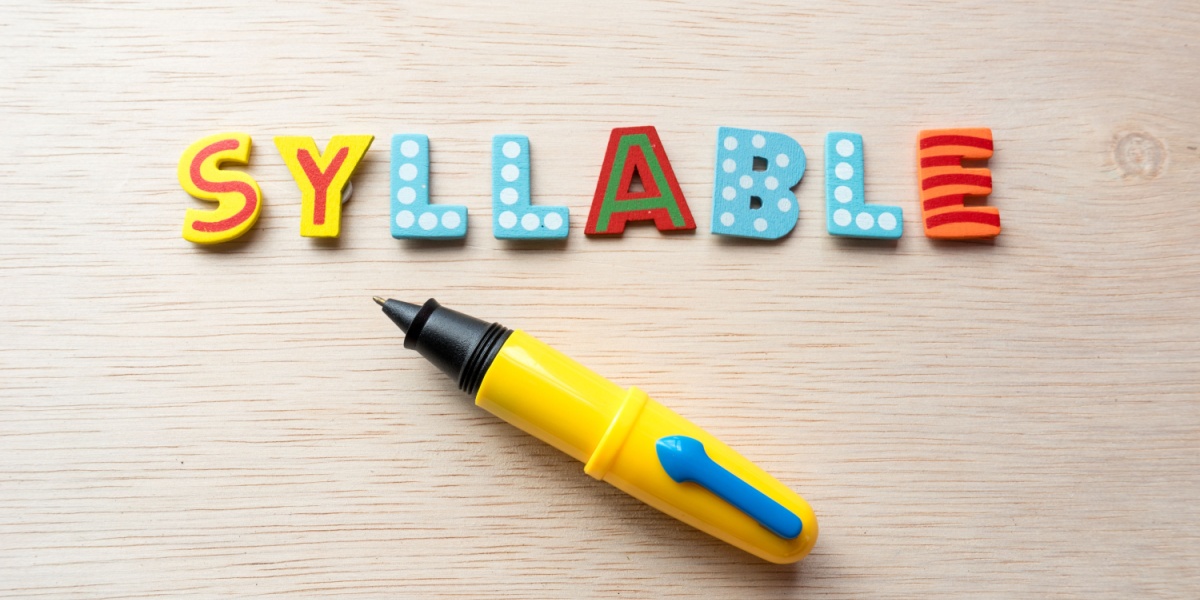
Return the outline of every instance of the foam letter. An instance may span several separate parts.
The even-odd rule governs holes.
[[[201,244],[216,244],[234,239],[242,235],[254,225],[261,211],[262,199],[261,191],[255,180],[245,173],[221,170],[225,162],[242,165],[247,165],[251,146],[251,137],[241,133],[222,133],[197,140],[186,149],[179,162],[178,178],[183,189],[196,198],[218,202],[217,208],[207,211],[192,208],[186,211],[182,235],[185,240]]]
[[[897,239],[901,237],[903,228],[903,213],[901,207],[895,206],[866,204],[864,190],[864,165],[862,136],[856,133],[830,132],[826,136],[825,149],[825,167],[827,230],[831,235],[860,238]]]
[[[797,224],[799,213],[797,199],[790,189],[801,181],[806,165],[806,157],[802,146],[790,136],[772,132],[722,127],[718,131],[714,188],[712,233],[716,234],[764,239],[777,239],[789,233]],[[756,160],[765,168],[756,169]]]
[[[992,190],[991,172],[986,168],[968,169],[962,168],[961,159],[982,160],[993,155],[992,131],[987,128],[922,130],[919,135],[919,159],[918,169],[924,228],[927,237],[941,239],[966,239],[994,237],[1000,233],[1000,217],[998,208],[983,206],[964,206],[964,196],[987,196]]]
[[[463,206],[431,206],[429,199],[429,138],[422,134],[397,134],[392,137],[391,160],[391,236],[397,239],[449,239],[465,237],[467,228],[467,208]]]
[[[374,135],[334,135],[323,153],[318,151],[313,138],[300,136],[277,136],[274,141],[285,163],[301,191],[301,210],[300,235],[306,237],[324,237],[335,238],[339,236],[342,198],[342,191],[373,140]]]
[[[493,138],[492,157],[493,231],[496,239],[562,239],[568,236],[569,220],[569,209],[564,206],[532,207],[530,191],[530,163],[528,137],[521,135],[498,135]]]
[[[654,126],[612,129],[585,231],[587,235],[621,234],[627,221],[653,220],[659,231],[695,230],[694,221]],[[645,191],[630,190],[635,175],[642,181]]]

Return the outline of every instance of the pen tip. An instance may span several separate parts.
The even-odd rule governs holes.
[[[386,302],[384,298],[377,296],[375,296],[372,298],[374,302],[381,306],[383,306]]]

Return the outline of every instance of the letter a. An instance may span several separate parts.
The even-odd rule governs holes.
[[[627,221],[653,220],[659,231],[695,230],[694,221],[654,126],[612,129],[585,231],[586,235],[609,235],[623,233]],[[635,175],[641,180],[644,190],[631,190]]]

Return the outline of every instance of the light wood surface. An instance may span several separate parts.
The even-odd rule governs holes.
[[[0,25],[0,133],[7,156],[0,167],[0,596],[8,598],[279,597],[544,598],[1195,598],[1200,595],[1200,249],[1200,150],[1200,11],[1195,2],[683,2],[544,2],[4,3]],[[808,498],[820,517],[821,535],[813,554],[797,566],[772,566],[695,531],[584,475],[580,464],[471,405],[451,382],[410,351],[369,298],[376,294],[442,303],[531,332],[622,385],[637,385],[720,437]],[[723,239],[710,234],[715,130],[722,125],[777,130],[799,139],[809,156],[796,232],[775,244]],[[920,128],[991,126],[998,146],[990,165],[1005,232],[993,243],[935,243],[923,237],[917,215],[915,140]],[[587,239],[581,234],[610,128],[655,124],[700,227],[692,236],[632,225],[623,239]],[[267,199],[261,221],[243,240],[207,250],[179,237],[185,208],[212,206],[186,196],[174,178],[180,152],[195,139],[226,130],[253,135],[252,173]],[[298,237],[299,192],[271,142],[273,135],[376,134],[344,214],[342,239],[325,243]],[[470,230],[464,242],[406,243],[388,236],[388,138],[403,131],[431,136],[434,202],[468,205]],[[836,240],[824,232],[822,139],[836,129],[865,135],[868,200],[904,206],[906,235],[896,244]],[[570,206],[572,232],[565,244],[504,244],[490,234],[490,137],[505,132],[530,136],[535,201]]]

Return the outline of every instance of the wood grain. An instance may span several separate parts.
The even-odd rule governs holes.
[[[1200,150],[1200,10],[1194,2],[793,2],[237,3],[3,3],[0,31],[0,137],[8,155],[0,165],[0,596],[11,598],[249,597],[576,598],[1194,598],[1200,595],[1200,251]],[[710,430],[805,495],[822,519],[815,552],[798,566],[772,566],[689,529],[583,474],[579,464],[470,405],[449,381],[408,351],[369,298],[376,294],[440,302],[529,331],[624,385],[635,384]],[[390,134],[424,132],[432,139],[434,202],[469,205],[470,232],[461,243],[401,242],[388,237],[387,143],[367,153],[335,243],[299,237],[299,193],[270,141],[276,135]],[[708,233],[715,132],[722,125],[767,129],[795,136],[809,153],[796,232],[775,244],[721,239]],[[919,235],[914,140],[920,128],[991,126],[997,143],[991,167],[1005,231],[991,244],[935,243]],[[585,239],[581,232],[609,129],[656,125],[701,230],[680,237],[633,225],[621,240]],[[267,200],[261,221],[243,240],[208,250],[188,244],[178,233],[191,200],[175,181],[175,163],[190,141],[218,131],[247,131],[255,140],[250,168]],[[824,232],[822,139],[833,129],[865,135],[868,198],[905,207],[906,235],[895,244],[834,239]],[[500,132],[530,136],[535,201],[571,206],[571,237],[554,245],[504,243],[490,235],[489,139]]]

